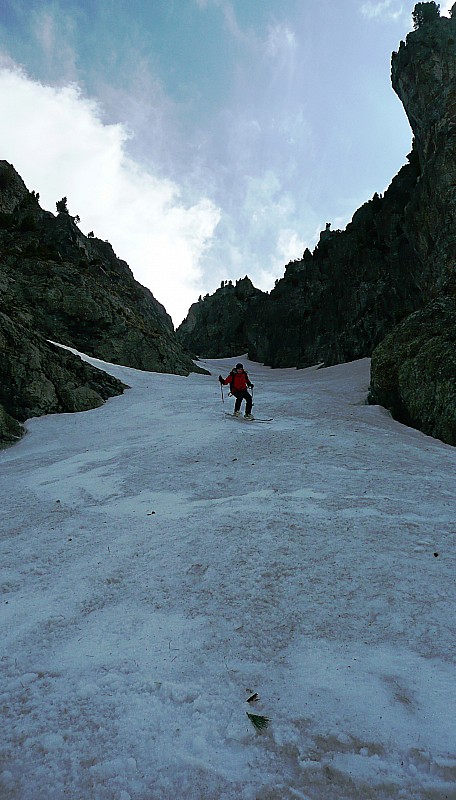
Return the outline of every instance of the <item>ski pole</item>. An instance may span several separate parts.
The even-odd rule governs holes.
[[[223,387],[222,383],[220,384],[221,388],[222,403],[224,403]]]

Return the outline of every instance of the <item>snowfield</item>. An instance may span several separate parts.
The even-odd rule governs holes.
[[[233,359],[200,362],[212,375],[182,377],[142,372],[86,359],[125,381],[132,388],[95,411],[31,419],[25,439],[0,454],[0,709],[0,800],[448,800],[456,799],[455,618],[456,449],[395,422],[383,408],[365,405],[370,372],[368,359],[327,369],[272,370],[236,355]],[[233,404],[216,380],[241,359],[255,385],[254,415],[276,418],[269,424],[248,423],[224,417]],[[269,727],[258,732],[246,713],[269,717]],[[259,701],[246,703],[257,692]]]

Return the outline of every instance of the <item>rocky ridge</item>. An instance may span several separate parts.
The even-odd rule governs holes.
[[[236,329],[243,333],[230,349],[219,346],[224,340],[224,295],[221,291],[195,305],[176,333],[186,345],[201,356],[214,356],[212,342],[217,341],[217,355],[227,356],[247,351],[250,357],[273,367],[304,367],[319,363],[330,365],[372,355],[370,401],[387,406],[399,420],[456,445],[456,371],[454,364],[456,329],[456,293],[455,284],[456,234],[456,3],[451,18],[437,16],[409,34],[392,58],[392,84],[404,106],[414,134],[413,148],[406,163],[383,196],[376,195],[356,212],[344,231],[331,231],[329,224],[312,254],[307,249],[302,258],[287,265],[284,275],[269,294],[250,292],[243,305],[244,317]]]
[[[106,398],[124,391],[122,383],[83,362],[80,358],[51,344],[50,340],[69,346],[100,359],[146,370],[184,374],[199,370],[177,340],[170,317],[149,291],[135,280],[127,264],[116,256],[110,244],[93,237],[84,236],[68,212],[64,210],[56,216],[40,208],[38,194],[29,191],[11,164],[0,160],[0,443],[13,440],[21,434],[20,421],[45,413],[84,410],[100,405]]]

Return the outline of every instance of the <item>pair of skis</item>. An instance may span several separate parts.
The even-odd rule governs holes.
[[[263,423],[268,423],[273,421],[273,418],[259,418],[255,417],[254,419],[249,419],[244,417],[240,415],[236,417],[233,413],[225,412],[225,416],[234,419],[247,423],[256,423],[254,422]]]

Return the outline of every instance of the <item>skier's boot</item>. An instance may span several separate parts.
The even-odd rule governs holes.
[[[244,417],[246,420],[254,420],[254,416],[250,413],[251,414],[245,414]]]
[[[238,417],[240,416],[240,412],[238,411],[234,411],[233,415],[234,417]]]

